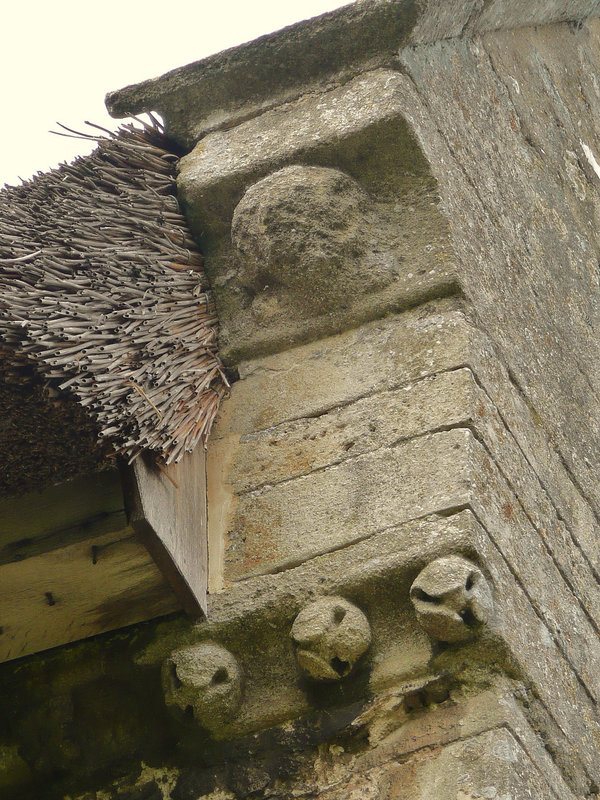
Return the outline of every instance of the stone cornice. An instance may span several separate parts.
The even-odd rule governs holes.
[[[307,20],[169,72],[161,77],[144,81],[107,94],[106,104],[110,114],[118,118],[149,111],[156,111],[163,115],[168,133],[184,148],[190,148],[206,133],[238,124],[284,102],[288,102],[310,90],[345,81],[366,70],[397,64],[397,52],[406,45],[427,43],[471,33],[580,20],[600,14],[598,0],[555,0],[549,3],[533,3],[528,0],[494,0],[482,4],[477,0],[454,0],[442,3],[432,0],[362,0],[313,19]]]

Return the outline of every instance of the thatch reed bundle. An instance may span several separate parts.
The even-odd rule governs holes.
[[[5,381],[18,382],[27,363],[54,393],[70,393],[92,416],[100,436],[131,459],[143,450],[153,450],[167,465],[206,440],[221,398],[229,386],[217,353],[217,320],[214,305],[202,271],[202,256],[189,233],[175,194],[176,156],[158,125],[125,125],[116,135],[94,136],[99,145],[91,155],[0,192],[0,355]]]

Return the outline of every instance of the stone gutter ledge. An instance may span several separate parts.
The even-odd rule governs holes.
[[[149,111],[159,112],[164,118],[168,134],[183,148],[190,149],[205,133],[233,126],[308,92],[350,79],[365,70],[396,65],[400,47],[456,37],[463,34],[580,20],[600,14],[600,3],[596,0],[552,0],[534,3],[529,0],[493,0],[483,4],[478,0],[454,0],[442,3],[436,0],[358,0],[351,4],[169,72],[161,77],[144,81],[107,94],[106,104],[110,114],[118,118]]]

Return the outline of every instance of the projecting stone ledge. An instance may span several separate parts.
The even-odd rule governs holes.
[[[397,55],[401,47],[494,30],[547,24],[570,20],[582,20],[598,11],[597,0],[558,0],[534,3],[529,0],[497,0],[484,4],[477,0],[452,0],[448,2],[405,0],[362,0],[316,18],[296,24],[277,32],[170,72],[161,77],[108,93],[106,103],[111,115],[118,118],[146,111],[157,111],[164,117],[168,134],[188,150],[207,132],[229,127],[306,93],[344,81],[366,70],[398,64]]]

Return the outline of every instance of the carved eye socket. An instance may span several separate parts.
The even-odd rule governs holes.
[[[341,607],[336,607],[333,614],[334,622],[339,625],[342,622],[346,615],[346,610]]]
[[[217,670],[213,676],[211,680],[211,685],[219,685],[227,682],[229,678],[228,672],[226,668],[222,667]]]
[[[413,589],[413,597],[418,600],[427,603],[434,605],[442,605],[442,598],[429,594],[420,588],[417,587]]]
[[[478,621],[471,609],[467,608],[458,613],[459,615],[467,627],[475,627],[478,623]]]
[[[465,590],[470,591],[473,587],[475,583],[475,577],[474,573],[470,573],[467,578],[465,584]]]

